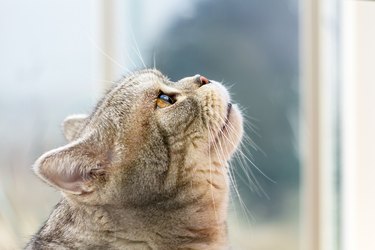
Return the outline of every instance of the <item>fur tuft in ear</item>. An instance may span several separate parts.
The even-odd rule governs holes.
[[[75,141],[67,145],[50,151],[41,156],[35,163],[33,167],[36,174],[43,180],[56,188],[71,194],[82,194],[94,191],[94,187],[90,181],[92,176],[93,175],[104,171],[105,164],[109,164],[100,160],[100,154],[90,149],[84,139],[79,141]]]
[[[65,137],[68,141],[72,141],[74,140],[76,135],[79,133],[82,128],[88,117],[88,115],[82,114],[77,114],[75,115],[71,115],[66,118],[63,123],[63,129]]]

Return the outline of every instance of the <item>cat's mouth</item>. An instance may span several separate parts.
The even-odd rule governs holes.
[[[223,125],[219,133],[219,135],[220,135],[226,132],[228,128],[230,113],[231,115],[232,105],[231,103],[228,103],[227,110],[227,114]]]
[[[243,132],[242,123],[242,116],[236,105],[229,103],[227,106],[226,116],[222,123],[221,128],[216,134],[213,141],[212,140],[209,147],[212,153],[217,156],[217,160],[224,166],[226,161],[229,160],[241,140]]]
[[[217,133],[215,139],[213,141],[214,145],[215,143],[216,145],[221,138],[222,137],[227,137],[229,127],[231,111],[232,111],[232,104],[230,103],[228,103],[227,108],[227,112],[225,117],[224,122],[220,129]]]

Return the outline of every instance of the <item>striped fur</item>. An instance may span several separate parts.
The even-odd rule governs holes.
[[[223,249],[228,247],[226,227],[227,209],[229,190],[227,163],[242,138],[242,117],[236,105],[229,106],[230,100],[227,90],[219,83],[213,82],[201,86],[198,77],[188,77],[176,82],[172,82],[155,69],[137,71],[121,79],[103,98],[89,116],[82,115],[68,117],[64,124],[64,133],[69,141],[67,145],[50,151],[41,156],[34,165],[34,171],[45,182],[61,191],[62,199],[38,233],[33,236],[26,248],[33,249]],[[155,102],[160,92],[175,96],[176,103],[166,108],[157,108]]]

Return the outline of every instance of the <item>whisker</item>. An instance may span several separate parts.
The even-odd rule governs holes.
[[[147,67],[142,57],[141,53],[139,49],[138,44],[135,37],[132,27],[130,27],[131,35],[133,41],[135,45],[136,51],[135,51],[138,56],[140,59],[144,67],[147,68]]]
[[[251,169],[247,169],[245,168],[246,164],[245,165],[246,160],[245,159],[246,155],[242,152],[242,141],[241,143],[241,147],[238,147],[237,154],[239,154],[240,158],[238,158],[238,161],[239,165],[243,171],[243,172],[246,176],[248,181],[244,180],[241,174],[238,174],[239,178],[252,190],[251,186],[249,186],[248,182],[254,184],[255,190],[254,190],[258,195],[262,196],[262,194],[269,199],[269,197],[258,181]],[[235,147],[236,146],[231,139],[226,136],[225,133],[221,133],[219,132],[219,136],[222,136],[230,143]],[[234,134],[237,134],[232,125],[232,124],[228,123],[229,127],[233,129],[233,131],[230,131]],[[224,119],[220,117],[217,117],[223,121],[224,121]],[[253,162],[248,158],[246,159],[252,163]],[[216,128],[217,127],[220,125],[216,124]],[[221,129],[217,128],[220,132]]]
[[[250,215],[252,218],[252,214],[247,208],[247,207],[243,201],[238,191],[235,179],[231,174],[230,169],[229,167],[228,175],[231,180],[231,183],[233,183],[233,187],[240,203],[240,208],[241,206],[242,211],[249,223],[249,218],[246,216]],[[223,158],[219,157],[223,154],[223,149],[220,142],[216,142],[216,140],[214,140],[214,144],[213,144],[216,154],[219,159],[220,162],[225,163],[225,159],[224,161]],[[218,152],[219,150],[217,146],[218,145],[219,145],[221,150],[221,153]],[[230,164],[229,162],[228,165]]]
[[[125,50],[125,53],[127,58],[133,66],[135,68],[137,68],[137,66],[133,59],[132,60],[131,56],[127,50]]]
[[[272,183],[276,183],[276,181],[267,176],[259,167],[257,167],[255,163],[245,154],[240,150],[238,152],[247,160],[251,163],[252,166],[268,180],[272,182]],[[228,124],[227,128],[232,128],[232,133],[236,133],[231,123],[228,120],[227,124]],[[233,146],[236,146],[232,141],[228,140]],[[224,133],[220,133],[225,137],[226,137]],[[222,119],[224,123],[226,121],[219,117],[221,119]]]
[[[261,194],[260,192],[261,188],[259,183],[257,179],[253,173],[251,169],[247,169],[246,166],[245,161],[241,154],[237,153],[236,152],[237,159],[236,157],[236,161],[243,172],[246,176],[247,179],[245,180],[241,174],[238,174],[238,176],[246,185],[248,187],[259,195]],[[253,184],[253,186],[250,185]]]
[[[156,63],[155,50],[153,52],[153,68],[156,69]]]
[[[89,38],[89,39],[92,45],[103,55],[113,63],[119,67],[127,72],[132,72],[129,69],[121,64],[112,57],[102,50],[96,42],[90,37]]]

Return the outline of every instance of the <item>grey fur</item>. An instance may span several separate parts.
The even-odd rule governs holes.
[[[34,170],[41,179],[62,192],[62,199],[40,230],[29,242],[25,249],[204,249],[227,249],[226,219],[229,190],[227,163],[242,138],[242,117],[236,105],[229,109],[230,96],[221,84],[214,82],[202,86],[197,77],[189,77],[173,83],[156,70],[141,70],[125,77],[104,96],[90,116],[78,116],[68,117],[64,123],[64,133],[69,141],[67,145],[50,151],[41,156],[34,165]],[[176,102],[167,108],[157,108],[155,103],[160,91],[175,97]]]

